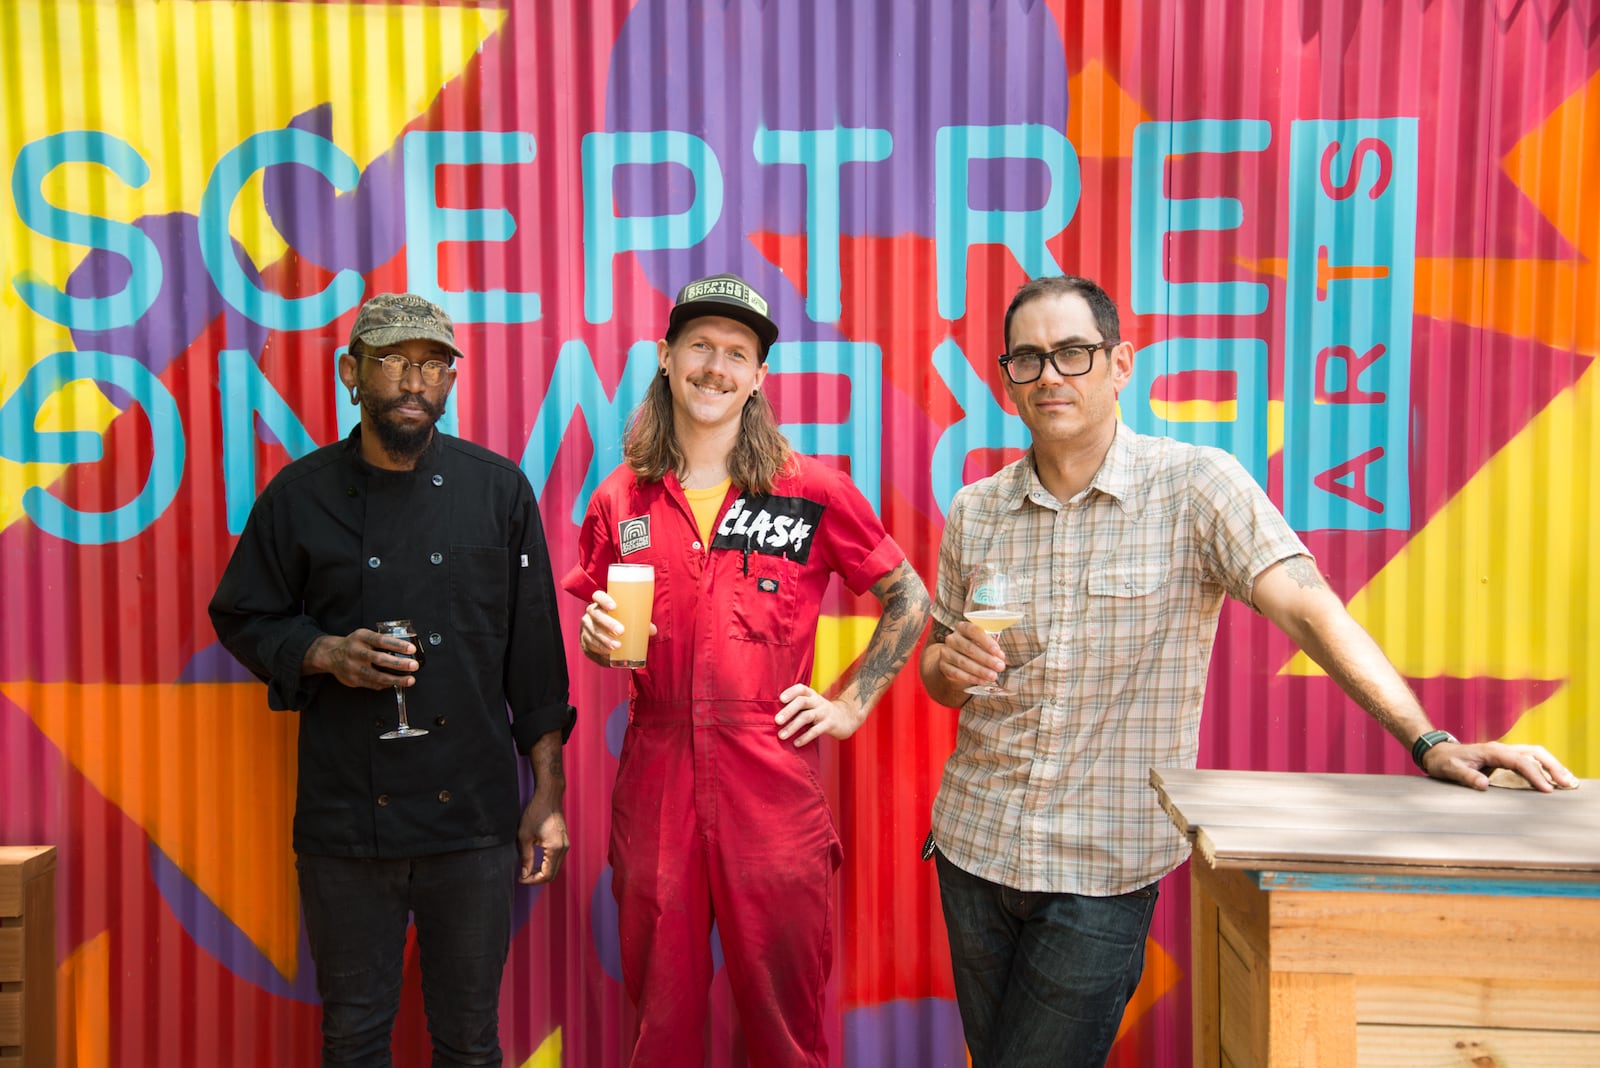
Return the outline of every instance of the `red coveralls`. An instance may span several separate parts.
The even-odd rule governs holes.
[[[632,1064],[700,1066],[712,964],[709,940],[714,917],[753,1065],[826,1065],[822,1015],[832,945],[830,879],[841,861],[841,847],[820,781],[817,744],[798,749],[777,737],[778,694],[810,678],[820,601],[832,572],[862,594],[905,558],[846,475],[800,455],[765,499],[730,490],[707,551],[676,476],[641,485],[624,465],[596,489],[581,529],[578,562],[562,585],[585,602],[605,583],[610,562],[647,563],[655,566],[654,624],[645,668],[632,672],[630,714],[613,795],[610,847],[625,987],[640,1016]]]

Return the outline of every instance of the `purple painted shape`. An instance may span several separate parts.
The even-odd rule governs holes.
[[[802,234],[805,230],[805,175],[801,166],[760,164],[751,149],[757,129],[875,128],[889,130],[894,146],[885,161],[848,165],[840,171],[840,229],[854,236],[935,235],[935,139],[940,128],[959,125],[1041,124],[1065,132],[1068,113],[1066,57],[1055,19],[1040,0],[818,0],[809,4],[779,4],[758,0],[641,0],[630,13],[611,52],[606,109],[607,130],[678,130],[703,138],[716,153],[724,178],[723,214],[705,239],[692,249],[637,254],[644,272],[658,291],[670,294],[691,278],[722,271],[737,271],[767,297],[785,340],[837,338],[832,325],[810,323],[799,289],[749,243],[753,233]],[[1044,169],[1021,163],[973,168],[972,203],[1021,209],[1041,204],[1045,191],[1031,189]],[[676,167],[625,167],[616,172],[616,200],[639,214],[661,214],[682,206]],[[714,41],[737,62],[686,65],[681,58],[704,41]],[[798,64],[808,64],[805,92],[780,91],[797,77]]]
[[[232,656],[218,641],[198,650],[181,671],[176,681],[180,683],[235,683],[255,681],[255,676]]]
[[[266,209],[275,227],[300,257],[328,271],[351,269],[365,275],[392,260],[404,245],[404,202],[403,157],[398,141],[389,151],[369,163],[353,191],[340,195],[318,171],[300,164],[278,164],[263,171],[263,190]],[[332,106],[325,103],[294,117],[289,127],[332,139]]]
[[[619,759],[624,736],[629,722],[628,713],[629,703],[625,698],[608,715],[605,726],[605,739],[607,751],[615,758]]]
[[[612,891],[613,868],[608,864],[602,869],[591,895],[590,921],[592,942],[597,956],[607,976],[619,983],[623,981],[620,953],[620,935],[617,903]],[[713,922],[710,939],[713,975],[724,966],[724,955],[719,930]]]
[[[248,937],[153,843],[148,847],[152,880],[180,924],[198,946],[239,978],[274,995],[310,1004],[318,1004],[314,970],[303,921],[299,924],[298,967],[295,979],[288,979],[265,957]]]
[[[620,957],[620,937],[617,905],[612,892],[613,868],[608,865],[602,869],[591,895],[590,919],[592,940],[597,957],[606,975],[619,984],[623,981]]]
[[[163,264],[163,282],[153,305],[139,321],[127,327],[104,331],[74,329],[71,333],[78,351],[96,350],[133,357],[158,375],[191,344],[220,313],[226,316],[225,347],[246,349],[258,357],[270,332],[230,307],[216,289],[201,257],[197,217],[184,213],[141,217],[133,224],[154,242]],[[65,287],[69,296],[89,298],[119,292],[129,270],[127,261],[112,252],[95,248],[72,272]],[[235,254],[250,280],[260,286],[261,276],[238,242],[233,243]],[[127,397],[119,399],[107,393],[109,399],[125,407]]]
[[[965,1068],[967,1061],[965,1042],[958,1009],[955,1001],[942,999],[907,999],[859,1008],[846,1012],[843,1017],[843,1065],[867,1068]]]

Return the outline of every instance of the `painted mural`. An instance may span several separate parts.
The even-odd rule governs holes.
[[[1546,743],[1581,776],[1600,775],[1592,665],[1600,665],[1600,573],[1593,569],[1600,267],[1600,4],[1589,0],[535,0],[497,3],[3,0],[0,35],[0,843],[57,845],[60,1062],[72,1066],[300,1064],[316,1059],[319,1014],[289,848],[296,716],[267,711],[264,690],[218,647],[204,608],[256,494],[278,468],[352,426],[333,363],[364,295],[408,288],[442,303],[458,320],[465,359],[444,427],[518,460],[537,491],[559,574],[571,565],[576,525],[649,381],[672,294],[690,277],[734,269],[767,295],[782,331],[767,387],[794,443],[847,469],[931,585],[944,511],[957,488],[1012,459],[1027,442],[995,364],[1005,302],[1026,277],[1068,271],[1104,281],[1140,351],[1121,415],[1134,428],[1228,448],[1265,487],[1443,726],[1462,736]],[[918,855],[955,718],[926,700],[909,671],[857,737],[823,751],[845,851],[830,1019],[836,1064],[965,1065],[933,872]],[[508,1064],[617,1066],[629,1028],[605,855],[610,788],[626,714],[624,682],[581,659],[570,651],[580,720],[567,752],[572,853],[554,886],[522,890],[501,1014]],[[1408,758],[1260,617],[1231,604],[1215,647],[1201,765],[1244,769],[1409,772]],[[1188,892],[1183,870],[1168,880],[1113,1065],[1189,1064]],[[835,682],[867,641],[875,605],[835,589],[818,632],[817,685]],[[714,995],[715,1065],[744,1064],[742,1040],[720,969]],[[414,965],[395,1042],[397,1065],[426,1063]]]

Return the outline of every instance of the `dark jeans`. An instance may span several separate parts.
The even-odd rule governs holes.
[[[413,859],[379,860],[300,855],[297,864],[305,922],[323,1008],[323,1065],[389,1066],[392,1025],[400,1004],[408,916],[416,918],[424,1003],[433,1050],[433,1066],[501,1065],[497,1002],[508,952],[517,857],[515,844]]]
[[[1103,1068],[1116,1035],[1124,1007],[1138,985],[1157,892],[1155,884],[1120,896],[1099,898],[1062,893],[1022,892],[973,876],[936,852],[942,904],[950,945],[957,999],[973,1068],[1033,1066]]]

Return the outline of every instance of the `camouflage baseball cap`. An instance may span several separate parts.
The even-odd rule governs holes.
[[[445,345],[458,359],[463,355],[455,341],[453,321],[440,307],[417,295],[409,293],[387,293],[373,296],[361,306],[350,334],[350,350],[355,351],[358,342],[373,348],[396,344],[410,340],[430,340]]]

